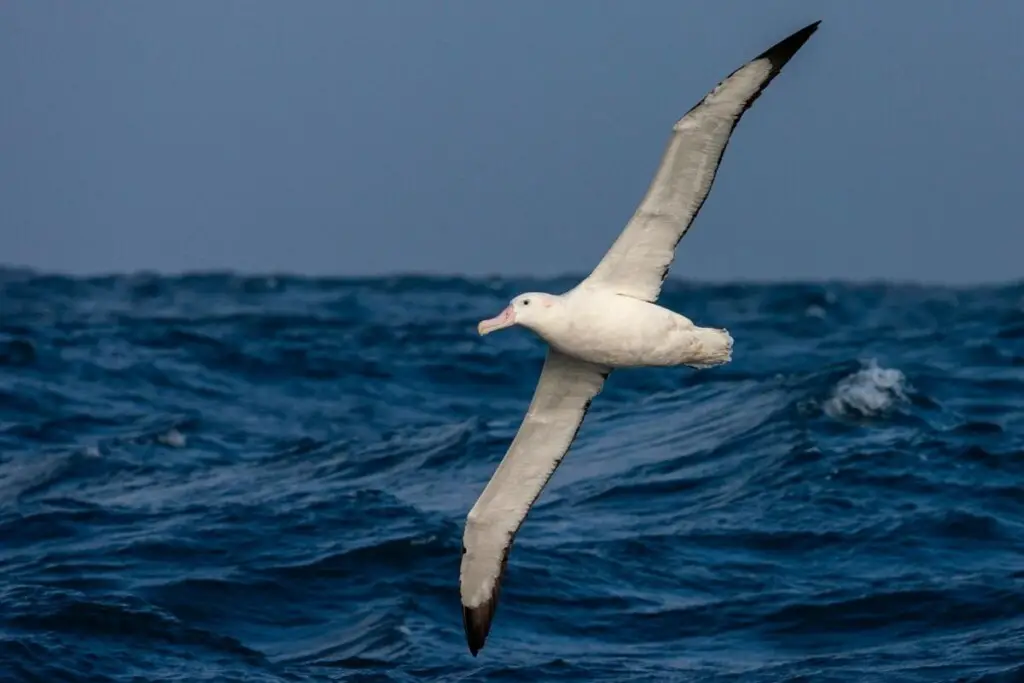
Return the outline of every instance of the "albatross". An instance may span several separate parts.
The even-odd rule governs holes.
[[[516,325],[529,329],[547,344],[547,353],[531,403],[508,451],[467,516],[464,533],[460,573],[460,588],[465,634],[473,657],[483,648],[492,624],[511,545],[528,512],[573,443],[591,403],[614,368],[687,366],[702,369],[730,362],[734,340],[726,329],[699,327],[687,318],[656,303],[679,242],[691,225],[709,193],[726,146],[742,115],[817,29],[820,20],[798,30],[734,71],[675,123],[656,174],[634,215],[592,272],[574,288],[560,295],[532,291],[518,295],[496,316],[478,323],[480,336]]]

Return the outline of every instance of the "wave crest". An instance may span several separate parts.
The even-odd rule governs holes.
[[[831,417],[873,417],[885,414],[898,404],[908,400],[908,385],[904,373],[898,369],[881,367],[876,360],[872,359],[862,365],[858,371],[843,378],[835,387],[831,396],[824,402],[824,412]]]

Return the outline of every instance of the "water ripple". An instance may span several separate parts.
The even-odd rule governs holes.
[[[710,371],[646,370],[613,373],[571,451],[518,534],[488,648],[474,660],[464,647],[457,586],[463,519],[514,435],[534,387],[544,349],[519,329],[481,340],[473,327],[518,291],[571,287],[572,277],[546,281],[415,277],[336,279],[199,274],[173,278],[150,275],[73,279],[0,269],[0,678],[13,681],[535,681],[1019,680],[1024,624],[1024,335],[1020,312],[1024,284],[966,289],[832,283],[761,286],[667,283],[664,303],[703,323],[728,327],[736,339],[735,362]]]

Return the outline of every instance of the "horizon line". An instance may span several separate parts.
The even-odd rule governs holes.
[[[356,274],[313,272],[305,272],[294,270],[250,270],[239,268],[220,268],[164,269],[143,268],[122,270],[66,271],[25,266],[0,262],[0,277],[15,274],[36,278],[54,277],[75,280],[97,280],[113,278],[155,277],[169,279],[180,279],[210,277],[267,278],[301,280],[330,280],[367,281],[393,279],[416,279],[486,281],[546,281],[570,279],[580,281],[588,275],[569,271],[557,274],[544,275],[519,273],[472,273],[445,271],[401,270]],[[849,284],[863,286],[877,285],[935,287],[956,289],[982,287],[1000,287],[1024,285],[1024,277],[1009,279],[942,281],[923,278],[874,276],[862,277],[838,277],[746,278],[741,276],[729,278],[687,277],[683,275],[671,275],[666,278],[666,283],[713,286],[804,285]]]

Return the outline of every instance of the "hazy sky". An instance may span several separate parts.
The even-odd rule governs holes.
[[[710,198],[681,247],[671,275],[701,279],[888,278],[956,282],[1024,277],[1024,113],[1024,3],[1019,0],[838,1],[520,0],[505,2],[382,0],[197,0],[172,2],[8,0],[0,4],[0,263],[69,272],[224,269],[346,275],[403,272],[541,274],[588,272],[625,224],[647,187],[673,122],[725,75],[787,34],[820,17],[823,25],[746,115],[731,142]]]

